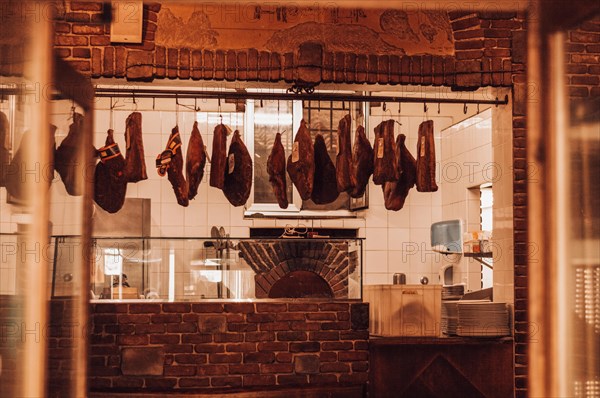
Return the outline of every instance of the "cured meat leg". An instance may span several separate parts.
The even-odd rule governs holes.
[[[386,182],[382,187],[384,195],[384,203],[387,210],[399,211],[403,207],[410,189],[415,185],[416,179],[416,161],[405,145],[406,136],[403,134],[399,134],[396,140],[396,147],[399,154],[400,152],[400,165],[402,169],[402,172],[398,181],[396,182]]]
[[[435,179],[436,169],[435,160],[435,149],[433,125],[433,121],[429,120],[421,123],[419,127],[418,134],[416,170],[417,179],[416,180],[417,190],[420,192],[435,192],[438,188]]]
[[[0,112],[0,187],[5,186],[10,160],[10,146],[9,124],[7,116],[4,113]]]
[[[80,151],[81,135],[83,132],[84,116],[78,113],[73,113],[73,122],[69,127],[69,131],[67,135],[55,151],[55,167],[59,174],[64,184],[68,194],[74,196],[78,196],[83,194],[83,182],[77,177],[83,177],[82,165]],[[95,148],[91,147],[88,149],[95,154],[96,152]]]
[[[311,138],[304,120],[302,120],[294,141],[292,152],[287,161],[287,171],[292,181],[298,190],[301,198],[304,200],[310,199],[313,189],[315,169],[314,150]]]
[[[183,157],[181,148],[182,144],[177,125],[172,130],[170,137],[165,150],[157,156],[156,163],[157,171],[159,175],[163,176],[167,174],[177,199],[178,204],[185,207],[189,206],[188,193],[188,185],[183,174]]]
[[[94,200],[100,207],[110,213],[117,213],[122,207],[125,200],[127,185],[128,182],[125,174],[126,162],[120,151],[118,144],[115,143],[113,137],[113,129],[108,129],[105,146],[99,149],[100,161],[96,166],[95,172],[94,189]]]
[[[374,162],[373,182],[377,185],[381,185],[387,181],[397,181],[399,177],[398,158],[395,147],[394,140],[394,120],[390,119],[381,123],[375,127]]]
[[[286,166],[285,151],[281,139],[281,134],[277,132],[272,150],[267,160],[267,171],[272,188],[280,208],[286,209],[288,206],[286,172]]]
[[[206,160],[206,152],[202,137],[199,131],[197,122],[194,122],[192,132],[189,141],[186,156],[186,179],[188,183],[188,199],[191,200],[197,195],[198,189],[203,177]]]
[[[126,120],[125,142],[126,140],[126,161],[124,173],[128,182],[134,183],[148,178],[146,170],[144,151],[142,136],[142,115],[138,112],[132,112]]]
[[[253,173],[252,166],[252,159],[246,147],[241,138],[238,130],[235,130],[229,149],[228,158],[228,165],[225,177],[225,182],[223,192],[230,203],[234,206],[240,206],[245,204],[250,194],[252,183],[252,177]]]
[[[225,180],[225,175],[227,168],[227,153],[226,149],[227,133],[226,125],[220,124],[215,127],[213,135],[213,143],[211,161],[210,182],[209,180],[210,186],[223,189]]]
[[[339,121],[338,130],[338,145],[339,151],[336,160],[336,167],[337,189],[340,192],[346,192],[352,189],[350,173],[351,175],[351,162],[352,158],[351,145],[351,137],[350,133],[351,125],[351,117],[348,113]]]
[[[311,198],[315,204],[325,204],[333,202],[339,195],[336,182],[336,169],[327,151],[327,148],[324,139],[320,133],[315,137],[314,152],[315,166],[314,181],[314,185]]]
[[[374,157],[373,150],[370,143],[367,138],[363,127],[359,126],[356,131],[352,159],[350,176],[352,188],[349,195],[354,198],[359,198],[363,196],[366,190],[370,176],[373,174],[374,162]]]
[[[22,137],[20,145],[15,154],[10,164],[5,164],[5,185],[8,193],[15,198],[20,200],[25,199],[25,182],[34,180],[27,177],[27,170],[33,170],[36,168],[31,164],[35,161],[29,159],[29,165],[26,154],[31,150],[31,146],[36,144],[31,139],[29,131],[26,131]],[[49,189],[54,177],[55,136],[57,127],[53,125],[49,125],[49,131],[51,143],[48,149],[49,163],[49,168],[44,167],[41,171],[41,179]]]

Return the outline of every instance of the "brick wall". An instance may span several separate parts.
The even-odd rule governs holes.
[[[160,4],[145,5],[143,29],[143,43],[136,45],[110,45],[108,25],[101,22],[102,4],[88,4],[71,3],[71,10],[67,9],[64,19],[56,22],[57,31],[55,49],[59,55],[69,61],[82,73],[92,77],[115,77],[129,80],[180,79],[219,81],[248,81],[314,83],[363,83],[372,84],[448,86],[456,90],[474,90],[481,87],[513,87],[513,168],[515,252],[515,380],[517,396],[526,396],[527,346],[529,331],[527,316],[527,204],[526,183],[527,169],[525,140],[527,87],[525,63],[526,47],[525,14],[512,13],[491,14],[460,12],[449,12],[455,43],[455,56],[422,55],[406,56],[379,54],[330,53],[317,43],[305,43],[284,54],[253,50],[192,50],[184,48],[167,48],[154,45],[154,35]]]
[[[568,31],[566,39],[566,71],[568,76],[569,94],[572,99],[583,99],[600,96],[600,15],[593,19],[583,23],[578,28]]]
[[[252,303],[230,303],[216,302],[192,303],[92,304],[91,313],[90,385],[92,390],[125,391],[129,389],[161,391],[180,390],[222,390],[266,388],[289,386],[364,385],[368,378],[368,304],[345,302],[288,302],[267,301]]]
[[[487,86],[512,87],[513,125],[513,173],[515,293],[515,378],[517,397],[526,396],[527,372],[527,343],[531,331],[527,316],[527,257],[530,251],[527,233],[527,202],[526,179],[536,171],[527,169],[526,152],[526,117],[527,95],[535,94],[535,87],[527,86],[526,69],[527,38],[524,14],[449,12],[455,43],[455,56],[400,56],[381,54],[330,53],[315,43],[305,43],[298,48],[282,54],[263,51],[222,49],[213,51],[161,47],[154,44],[154,35],[160,4],[145,5],[143,43],[138,45],[110,45],[108,25],[102,22],[103,8],[102,3],[71,3],[63,17],[56,22],[56,52],[71,63],[81,72],[92,77],[113,77],[134,80],[173,79],[318,83],[351,83],[449,86],[458,90],[471,90]],[[585,98],[599,95],[598,81],[600,72],[600,24],[597,18],[569,33],[567,50],[570,91],[571,98]]]

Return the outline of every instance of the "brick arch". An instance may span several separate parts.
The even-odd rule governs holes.
[[[331,287],[334,298],[347,298],[348,290],[348,274],[353,271],[356,265],[348,255],[346,242],[305,241],[289,240],[243,241],[237,243],[244,259],[255,272],[255,293],[257,298],[267,298],[272,287],[279,279],[294,271],[300,270],[313,272],[320,277]]]
[[[155,79],[165,79],[227,81],[251,81],[318,84],[328,83],[450,86],[457,89],[487,86],[511,86],[511,51],[514,47],[511,42],[511,30],[523,28],[522,18],[518,18],[516,13],[448,12],[455,48],[455,56],[383,54],[365,54],[326,51],[322,44],[315,42],[302,43],[296,48],[284,53],[246,49],[224,49],[209,50],[156,46],[155,36],[160,5],[156,3],[144,5],[143,40],[141,44],[115,44],[110,42],[109,25],[102,22],[103,2],[93,3],[71,3],[71,10],[55,21],[56,38],[55,47],[57,55],[68,60],[77,70],[92,77],[125,78],[131,81],[151,81]]]

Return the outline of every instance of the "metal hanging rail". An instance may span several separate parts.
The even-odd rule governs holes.
[[[460,104],[505,105],[509,103],[508,94],[502,99],[497,98],[490,100],[478,99],[416,97],[388,96],[379,95],[341,94],[326,92],[315,92],[311,94],[298,94],[279,92],[258,92],[236,91],[206,91],[146,89],[100,88],[96,87],[96,97],[129,98],[158,98],[191,99],[203,98],[208,99],[243,100],[249,99],[262,100],[295,100],[318,101],[365,102],[404,103],[418,103],[422,104],[431,103]]]

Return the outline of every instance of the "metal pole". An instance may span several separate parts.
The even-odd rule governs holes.
[[[132,98],[182,98],[193,99],[202,98],[211,99],[244,100],[250,99],[259,100],[286,100],[295,101],[300,100],[311,101],[365,102],[410,103],[461,104],[500,105],[508,105],[508,94],[502,99],[497,98],[488,100],[482,99],[441,98],[429,97],[414,97],[352,94],[343,94],[327,92],[317,92],[310,94],[295,94],[280,92],[258,92],[236,91],[218,91],[158,89],[154,88],[150,89],[140,88],[133,89],[113,88],[104,88],[96,87],[95,92],[95,97]]]

